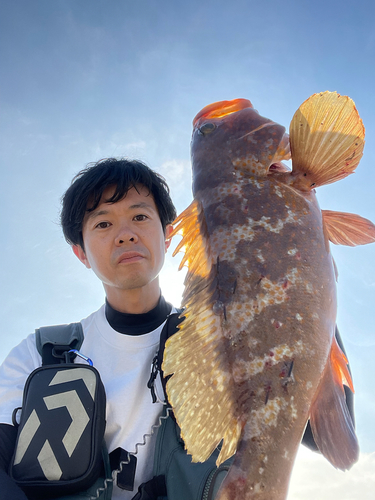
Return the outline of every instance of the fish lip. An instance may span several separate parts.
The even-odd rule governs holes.
[[[141,258],[145,258],[144,257],[140,252],[134,251],[125,251],[127,252],[123,252],[117,260],[117,264],[119,264],[127,261],[128,260],[139,257]]]

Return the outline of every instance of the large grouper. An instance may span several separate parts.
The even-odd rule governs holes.
[[[191,151],[193,175],[193,202],[177,219],[174,233],[183,237],[176,250],[186,252],[180,266],[188,266],[183,297],[184,319],[178,332],[169,339],[166,345],[163,365],[164,375],[172,375],[167,384],[167,392],[187,450],[194,462],[207,460],[217,446],[221,446],[217,466],[235,454],[231,468],[220,489],[217,500],[282,500],[286,498],[293,462],[308,420],[316,443],[321,452],[337,469],[347,470],[358,458],[359,449],[352,420],[347,408],[343,383],[354,390],[346,359],[335,339],[336,309],[336,272],[329,242],[353,246],[375,241],[375,227],[370,221],[353,214],[321,210],[316,199],[315,188],[344,178],[355,170],[362,155],[364,143],[364,128],[352,99],[333,92],[323,92],[312,96],[303,103],[293,117],[288,137],[284,127],[259,115],[247,99],[218,102],[205,107],[194,119]],[[282,161],[292,158],[292,171]]]

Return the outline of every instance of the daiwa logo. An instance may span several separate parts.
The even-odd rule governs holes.
[[[79,393],[75,389],[67,390],[66,385],[72,382],[82,380],[88,391],[93,403],[95,393],[96,383],[96,379],[95,375],[92,371],[85,368],[76,368],[72,369],[65,369],[57,372],[48,385],[48,387],[57,386],[58,392],[47,396],[43,397],[43,401],[48,411],[46,419],[45,413],[39,409],[40,413],[44,413],[44,417],[40,416],[36,408],[34,408],[24,425],[20,433],[14,462],[14,466],[19,465],[30,448],[34,448],[37,452],[36,458],[47,480],[54,481],[59,480],[64,473],[55,454],[53,449],[53,445],[48,438],[44,439],[44,444],[40,447],[41,439],[34,439],[41,425],[45,425],[49,427],[59,425],[48,413],[52,410],[60,408],[66,408],[71,420],[71,422],[66,431],[62,439],[62,443],[69,458],[71,457],[79,442],[90,420],[90,418],[80,397]],[[49,420],[44,423],[43,419]],[[34,444],[34,440],[39,442]]]

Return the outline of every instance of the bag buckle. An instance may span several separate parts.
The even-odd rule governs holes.
[[[88,357],[84,355],[79,351],[76,349],[72,349],[68,351],[68,354],[72,353],[79,357],[85,361],[91,366],[93,366],[93,364],[92,360]]]

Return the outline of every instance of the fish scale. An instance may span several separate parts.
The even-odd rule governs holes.
[[[183,237],[176,250],[186,252],[181,264],[188,266],[182,303],[185,317],[178,332],[167,341],[163,364],[164,375],[172,375],[167,384],[167,391],[188,452],[194,461],[205,461],[221,443],[217,466],[235,454],[232,466],[217,496],[217,500],[285,500],[295,455],[309,418],[317,446],[336,468],[348,469],[358,458],[358,446],[351,418],[346,407],[343,383],[353,388],[346,360],[335,341],[336,303],[335,269],[329,246],[329,240],[349,245],[375,242],[375,225],[359,216],[320,210],[315,194],[315,187],[344,177],[355,170],[362,153],[364,128],[352,101],[337,94],[328,92],[314,95],[301,106],[292,120],[290,143],[285,128],[258,114],[247,100],[224,101],[207,106],[195,117],[192,144],[193,188],[194,202],[177,218],[174,233]],[[310,160],[320,156],[324,157],[324,168]],[[293,165],[292,172],[281,162],[291,157]]]

